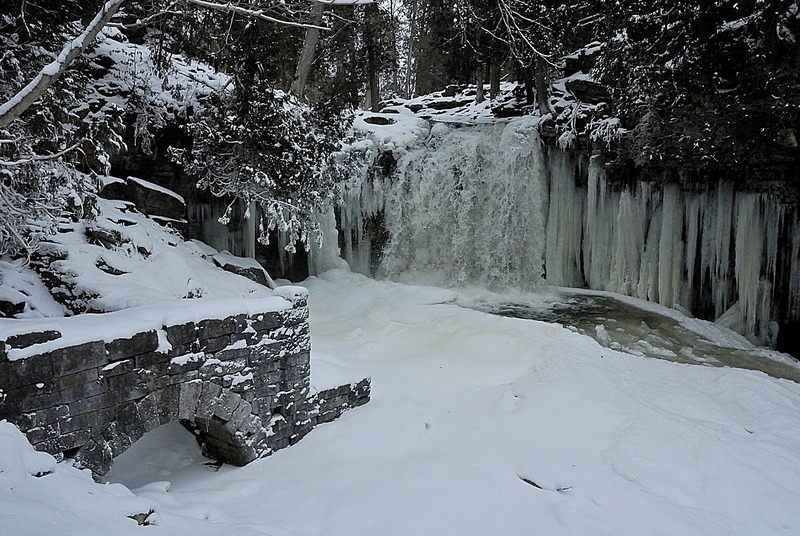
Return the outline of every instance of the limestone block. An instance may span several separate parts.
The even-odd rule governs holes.
[[[93,437],[101,436],[104,431],[105,431],[116,416],[116,410],[105,408],[107,409],[101,409],[85,414],[89,417],[90,435]]]
[[[104,366],[107,362],[105,346],[102,341],[93,341],[87,343],[59,349],[53,351],[48,354],[52,362],[54,376],[62,376],[89,369]]]
[[[191,370],[183,373],[173,374],[169,374],[170,385],[177,386],[181,384],[185,383],[199,379],[199,372],[196,370]]]
[[[122,408],[117,414],[115,421],[121,431],[131,439],[131,442],[134,442],[143,436],[146,431],[144,419],[139,410],[138,404],[132,403]]]
[[[147,352],[135,356],[135,366],[139,368],[151,368],[162,365],[165,371],[172,357],[167,353],[152,351]]]
[[[269,344],[263,344],[263,343],[251,348],[251,351],[248,357],[248,364],[251,366],[264,365],[262,364],[272,363],[272,370],[276,369],[279,365],[278,361],[281,353],[288,345],[283,341],[274,341]]]
[[[113,394],[116,403],[122,403],[134,400],[146,396],[148,390],[146,382],[146,375],[142,369],[135,369],[124,374],[107,378],[108,391]]]
[[[246,361],[253,353],[253,348],[246,346],[244,347],[230,347],[219,351],[213,356],[220,361],[229,361],[242,359]]]
[[[218,399],[218,402],[214,411],[213,415],[225,421],[229,420],[242,401],[241,397],[227,389],[223,389]]]
[[[107,357],[109,361],[116,361],[142,354],[155,351],[159,345],[158,335],[155,330],[151,330],[144,332],[138,333],[129,338],[117,339],[106,344]]]
[[[60,404],[60,396],[56,393],[39,393],[26,388],[7,392],[7,399],[0,408],[0,413],[5,413],[5,409],[14,409],[16,414],[27,412],[31,412],[54,407]],[[12,419],[17,416],[15,414]]]
[[[151,393],[156,407],[158,422],[161,425],[171,422],[178,419],[179,406],[180,400],[180,387],[176,385],[169,386]]]
[[[0,362],[0,371],[3,375],[0,378],[0,388],[6,392],[28,386],[33,386],[39,383],[50,382],[53,378],[53,371],[52,362],[50,354],[38,354],[21,360]]]
[[[70,416],[70,410],[69,406],[63,404],[57,406],[28,413],[22,413],[16,422],[23,430],[55,423],[64,418]]]
[[[112,391],[106,391],[98,395],[73,402],[69,404],[69,411],[71,415],[78,415],[94,411],[98,411],[102,409],[110,409],[115,407],[117,403],[116,393]]]
[[[237,331],[237,321],[233,318],[226,318],[224,319],[207,319],[197,323],[197,337],[201,342],[209,339],[220,337],[224,335],[229,335]]]
[[[210,418],[213,415],[223,388],[219,385],[208,382],[202,384],[203,388],[197,405],[196,415]]]
[[[119,421],[114,421],[109,426],[102,434],[102,438],[104,445],[110,452],[112,458],[117,457],[133,444],[133,440],[124,430]]]
[[[93,382],[97,383],[99,377],[97,368],[93,368],[53,379],[53,383],[54,391],[59,391],[76,387],[79,387],[87,383]]]
[[[19,349],[26,348],[35,344],[38,344],[55,340],[62,336],[60,332],[53,330],[46,330],[46,331],[26,333],[11,336],[6,339],[5,343],[12,349]]]
[[[242,357],[226,361],[212,360],[207,361],[199,370],[201,379],[207,380],[213,377],[220,377],[240,372],[247,367],[247,362],[246,358]]]
[[[99,376],[104,378],[107,377],[111,377],[123,374],[132,371],[135,367],[135,361],[132,357],[128,359],[117,361],[104,366],[99,369]]]
[[[201,351],[207,354],[213,354],[231,345],[231,339],[232,335],[226,335],[228,334],[217,337],[208,339],[200,340],[200,347]]]
[[[79,430],[77,431],[64,434],[60,434],[57,438],[47,440],[35,445],[36,449],[45,451],[54,456],[60,456],[63,452],[83,446],[90,438],[90,434],[88,430]]]
[[[152,392],[142,399],[135,403],[143,424],[145,433],[154,430],[161,424],[158,406],[158,401],[155,392]]]
[[[224,425],[229,432],[233,434],[247,421],[253,419],[252,405],[245,401],[243,399],[238,406],[233,411],[230,417]]]
[[[191,353],[179,355],[171,358],[166,370],[167,374],[174,375],[178,375],[199,369],[205,361],[206,355],[202,352],[197,353]]]
[[[45,426],[39,426],[27,429],[25,433],[27,440],[33,445],[37,445],[49,440],[55,440],[60,434],[58,426],[54,424],[50,424]]]
[[[59,392],[61,402],[68,403],[93,397],[108,391],[108,386],[107,382],[94,379],[73,386],[62,389]],[[91,371],[96,375],[96,370]]]
[[[111,448],[106,448],[105,440],[98,443],[95,439],[91,439],[77,453],[75,459],[78,466],[91,468],[95,475],[101,475],[106,473],[111,466],[112,460]]]
[[[203,389],[203,383],[198,380],[180,385],[179,404],[178,415],[180,419],[193,419],[197,413],[196,409]]]
[[[283,319],[280,314],[280,312],[274,311],[266,312],[256,315],[250,317],[249,322],[250,327],[257,332],[271,330],[283,324]]]
[[[196,331],[196,327],[194,323],[191,322],[172,326],[164,326],[163,328],[166,333],[168,341],[173,348],[179,347],[197,339]]]
[[[80,415],[67,417],[57,422],[57,425],[61,434],[63,434],[80,430],[90,430],[90,423],[92,419],[90,419],[91,413],[88,413]]]

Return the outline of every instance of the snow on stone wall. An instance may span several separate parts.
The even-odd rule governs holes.
[[[315,393],[310,388],[310,337],[305,293],[286,294],[291,307],[152,327],[108,342],[99,332],[95,339],[73,344],[57,330],[21,333],[5,337],[0,346],[0,417],[17,425],[36,448],[59,457],[70,457],[99,476],[106,472],[114,459],[147,432],[170,421],[180,420],[198,436],[209,456],[241,465],[297,442],[319,422],[327,422],[339,416],[346,409],[367,403],[370,393],[369,379]],[[184,307],[193,308],[195,300],[185,300]],[[137,315],[136,309],[115,314],[123,314]],[[104,325],[99,314],[97,328]],[[63,337],[68,344],[58,345]]]

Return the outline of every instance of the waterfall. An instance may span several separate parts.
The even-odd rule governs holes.
[[[660,184],[644,182],[622,185],[608,183],[600,157],[590,157],[587,168],[579,157],[544,145],[531,122],[520,118],[507,123],[457,128],[435,125],[428,136],[409,147],[395,151],[397,170],[388,177],[362,171],[348,181],[340,224],[345,236],[343,255],[353,270],[371,273],[387,277],[435,278],[435,282],[453,285],[475,285],[506,289],[527,289],[543,282],[559,286],[582,286],[634,296],[716,320],[759,343],[774,345],[777,331],[776,319],[800,319],[800,225],[776,194],[736,191],[731,182],[715,182],[687,189],[676,183]],[[389,239],[377,260],[371,225],[383,225]]]
[[[455,285],[478,284],[492,288],[527,288],[542,282],[546,213],[546,182],[542,145],[535,127],[528,121],[513,121],[509,123],[469,128],[449,128],[440,123],[433,128],[430,136],[398,158],[395,175],[386,179],[374,178],[370,184],[360,181],[350,184],[345,195],[351,208],[356,201],[359,206],[354,215],[351,209],[343,210],[342,223],[346,235],[345,257],[356,270],[365,270],[368,264],[364,260],[370,250],[369,244],[365,244],[364,218],[382,213],[390,240],[383,253],[380,272],[390,278],[405,274],[417,277],[434,277],[438,283]]]

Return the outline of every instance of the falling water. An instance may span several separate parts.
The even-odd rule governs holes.
[[[498,289],[529,289],[542,283],[606,290],[644,299],[713,319],[759,343],[774,345],[777,331],[776,318],[795,319],[800,315],[800,224],[775,194],[736,191],[730,183],[714,183],[692,192],[676,184],[637,183],[627,187],[613,186],[605,178],[601,159],[589,158],[588,170],[581,159],[544,145],[531,121],[520,119],[501,124],[457,128],[435,125],[429,136],[410,148],[395,151],[397,169],[389,177],[363,172],[350,178],[339,220],[344,239],[343,255],[354,271],[375,272],[374,233],[367,228],[382,224],[389,235],[377,273],[386,277],[436,275],[440,284],[477,285]]]
[[[478,284],[492,288],[527,288],[542,282],[545,235],[547,190],[542,145],[536,130],[530,123],[521,122],[451,130],[440,124],[432,130],[432,136],[399,158],[396,172],[391,178],[375,178],[370,184],[358,183],[349,192],[351,210],[346,210],[342,219],[346,238],[358,234],[363,241],[363,217],[376,216],[382,210],[390,240],[384,252],[381,273],[390,276],[405,274],[436,274],[440,283],[455,285]],[[345,257],[355,269],[365,269],[364,257],[370,249],[361,242],[361,246],[350,244],[345,246]]]

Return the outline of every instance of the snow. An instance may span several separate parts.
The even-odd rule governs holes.
[[[11,425],[0,423],[0,523],[8,535],[139,534],[143,529],[126,516],[151,510],[149,533],[199,536],[236,533],[246,535],[435,535],[544,534],[641,535],[690,535],[800,534],[796,505],[800,496],[800,385],[736,368],[689,365],[635,356],[600,346],[595,340],[555,324],[490,315],[456,305],[469,296],[460,291],[376,281],[338,269],[302,283],[309,289],[312,342],[312,377],[320,383],[372,376],[372,402],[318,428],[296,445],[242,468],[206,465],[191,435],[175,423],[149,433],[115,462],[107,485],[94,484],[86,473],[33,452]],[[725,330],[712,326],[720,338]]]
[[[169,189],[160,186],[151,182],[135,177],[130,176],[128,180],[136,183],[144,188],[146,188],[174,198],[184,204],[186,203],[183,197]]]
[[[9,351],[8,358],[15,360],[62,347],[98,340],[98,333],[106,341],[129,337],[140,331],[157,330],[161,349],[170,347],[161,326],[211,318],[220,319],[243,313],[253,314],[290,308],[292,301],[305,296],[306,290],[300,287],[286,287],[277,292],[239,275],[221,270],[213,262],[215,257],[243,266],[258,266],[253,260],[236,258],[196,241],[184,241],[181,237],[134,210],[126,202],[98,199],[99,216],[92,222],[63,222],[61,231],[42,244],[42,251],[54,250],[61,259],[53,263],[85,298],[89,306],[107,314],[83,314],[67,317],[64,307],[55,301],[36,273],[21,260],[0,260],[0,297],[13,303],[25,302],[25,308],[17,318],[0,319],[0,340],[22,333],[56,330],[62,334],[59,339]],[[93,229],[102,231],[103,236],[118,236],[118,243],[104,244],[87,237]]]
[[[106,342],[121,338],[128,338],[142,331],[159,330],[165,325],[175,325],[190,322],[198,322],[205,319],[222,319],[244,313],[253,315],[264,312],[288,309],[291,305],[287,300],[279,296],[245,299],[238,298],[210,298],[198,300],[166,300],[102,314],[85,314],[62,318],[0,319],[0,340],[5,340],[13,335],[54,330],[61,333],[61,337],[55,340],[32,345],[21,349],[10,349],[7,355],[10,360],[18,360],[37,354],[97,340],[99,336]]]

